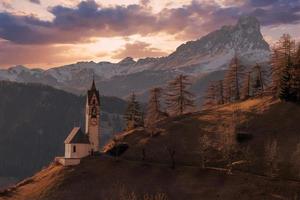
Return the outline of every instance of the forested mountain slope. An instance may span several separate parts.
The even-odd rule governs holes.
[[[84,126],[83,122],[85,105],[85,97],[72,94],[46,86],[38,84],[26,84],[7,82],[0,82],[0,173],[0,177],[25,177],[31,175],[53,160],[55,156],[63,155],[64,147],[64,140],[73,126]],[[126,102],[120,99],[113,97],[105,97],[101,96],[101,124],[102,128],[101,133],[101,142],[104,143],[114,132],[118,132],[122,130],[122,115],[126,106]]]

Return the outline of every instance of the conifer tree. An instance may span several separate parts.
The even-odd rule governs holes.
[[[218,92],[219,96],[218,101],[219,104],[224,104],[225,103],[224,96],[224,89],[223,80],[219,80],[218,83]]]
[[[253,78],[253,82],[251,87],[253,95],[254,96],[262,94],[264,92],[266,79],[266,73],[262,68],[261,66],[257,64],[252,69]]]
[[[224,104],[225,100],[224,101],[223,84],[223,80],[218,80],[220,81],[214,81],[210,82],[206,91],[206,93],[204,99],[205,99],[204,104],[203,103],[204,108],[208,108],[212,106],[217,105]]]
[[[194,95],[189,91],[188,90],[188,86],[192,85],[191,84],[188,78],[188,76],[184,75],[179,75],[173,80],[169,82],[167,89],[166,97],[166,101],[167,109],[170,114],[177,115],[181,115],[191,110],[194,106]]]
[[[294,63],[298,65],[300,64],[300,41],[297,45],[294,57]]]
[[[293,55],[295,51],[295,41],[293,40],[292,39],[290,35],[286,34],[284,34],[273,48],[272,58],[271,62],[272,70],[272,82],[271,89],[273,96],[282,98],[287,95],[283,93],[286,93],[288,89],[289,91],[290,77],[291,79],[290,72],[291,72],[293,63],[292,62]]]
[[[232,60],[230,64],[226,74],[225,75],[224,85],[226,94],[227,101],[232,102],[232,101],[236,101],[240,99],[240,89],[241,85],[240,83],[240,79],[243,78],[244,73],[242,72],[244,71],[243,68],[238,59],[236,55]]]
[[[134,93],[132,93],[129,99],[128,104],[124,117],[126,124],[126,130],[130,130],[139,127],[143,127],[144,125],[143,113],[142,113],[139,102],[136,99],[136,97]]]
[[[215,82],[210,82],[207,88],[204,98],[204,102],[203,107],[205,108],[209,108],[217,104],[217,90]]]
[[[296,49],[292,59],[293,61],[293,66],[290,71],[291,77],[290,85],[291,89],[292,98],[293,101],[300,102],[300,43],[297,45],[297,49]]]
[[[167,118],[167,114],[161,110],[161,106],[160,101],[162,89],[157,87],[150,90],[150,96],[147,108],[146,119],[147,125],[150,126],[151,126],[160,120],[165,118],[166,116]]]
[[[280,90],[279,97],[280,99],[288,101],[291,100],[290,85],[289,85],[291,77],[289,71],[288,66],[286,66],[282,73],[281,77],[280,86]]]
[[[242,88],[241,98],[244,100],[248,99],[251,95],[250,92],[251,76],[251,72],[248,72],[244,79],[243,83]]]

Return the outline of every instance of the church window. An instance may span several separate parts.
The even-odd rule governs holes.
[[[74,144],[73,149],[73,153],[77,152],[76,151],[76,146]]]

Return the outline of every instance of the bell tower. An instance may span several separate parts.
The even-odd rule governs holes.
[[[89,136],[89,140],[91,145],[91,148],[92,152],[99,152],[99,144],[100,120],[100,99],[99,92],[96,88],[95,83],[93,78],[93,82],[92,85],[90,89],[87,93],[86,104],[86,109],[85,120],[86,118],[85,131],[88,136]]]

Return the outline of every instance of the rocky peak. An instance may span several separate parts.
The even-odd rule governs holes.
[[[243,52],[250,50],[264,50],[269,51],[269,45],[265,41],[260,31],[260,26],[259,22],[255,17],[249,16],[241,16],[236,25],[232,26],[224,26],[220,29],[212,32],[195,41],[190,41],[178,47],[175,52],[170,55],[171,58],[177,57],[184,62],[190,57],[197,56],[203,56],[208,55],[213,56],[221,53],[219,52],[229,51],[233,49]]]
[[[10,68],[9,67],[9,71],[12,71],[16,73],[20,73],[25,71],[29,71],[29,69],[22,65],[18,65],[14,66]]]
[[[237,28],[241,30],[243,30],[247,32],[248,33],[259,32],[260,34],[260,24],[259,22],[255,17],[251,16],[241,16],[239,19],[237,24],[236,27]]]
[[[131,57],[127,57],[125,58],[118,63],[118,64],[123,65],[132,65],[136,63],[136,61]]]

